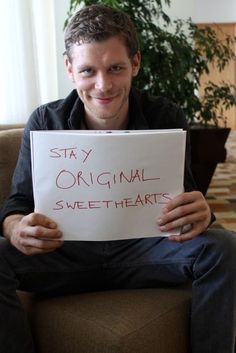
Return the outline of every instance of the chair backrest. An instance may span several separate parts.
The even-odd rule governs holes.
[[[3,130],[15,129],[24,128],[25,124],[17,123],[19,124],[0,124],[0,131]]]
[[[24,128],[11,128],[13,129],[1,130],[0,128],[0,208],[9,194],[11,185],[11,181],[14,170],[16,163],[19,151],[23,129]]]

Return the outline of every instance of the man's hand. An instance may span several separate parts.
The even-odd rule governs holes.
[[[7,217],[4,221],[3,226],[3,232],[5,237],[8,238],[12,245],[22,252],[27,255],[32,255],[46,253],[51,252],[60,247],[63,243],[61,239],[62,235],[61,231],[57,227],[56,223],[44,215],[37,213],[32,213],[26,216],[20,215],[11,215]]]
[[[180,235],[172,235],[168,238],[175,241],[180,242],[192,239],[197,236],[201,233],[206,230],[210,223],[211,217],[211,212],[209,206],[206,201],[202,193],[198,191],[194,191],[192,192],[186,192],[179,195],[170,201],[168,203],[163,209],[161,214],[157,220],[157,223],[161,231],[167,231],[173,230],[180,227],[183,229],[183,233]]]

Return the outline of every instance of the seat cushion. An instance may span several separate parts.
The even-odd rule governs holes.
[[[62,353],[152,353],[188,353],[189,319],[191,296],[189,289],[167,288],[153,289],[118,290],[114,291],[97,292],[47,299],[37,299],[31,308],[31,314],[32,326],[39,353],[49,353],[53,352]]]

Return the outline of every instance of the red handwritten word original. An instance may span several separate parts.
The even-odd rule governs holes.
[[[76,186],[81,187],[102,186],[110,189],[116,184],[140,182],[147,182],[160,180],[160,177],[152,177],[146,175],[145,169],[132,169],[127,172],[122,171],[115,173],[108,171],[104,171],[100,173],[89,172],[85,173],[84,171],[79,171],[75,173],[71,171],[63,169],[58,174],[56,177],[56,187],[60,189],[70,189]]]

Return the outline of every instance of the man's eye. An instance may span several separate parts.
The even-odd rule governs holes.
[[[118,65],[115,65],[111,67],[110,70],[112,72],[120,72],[122,69],[122,67]]]
[[[84,76],[91,76],[93,74],[93,70],[91,68],[88,68],[84,69],[78,72]]]

